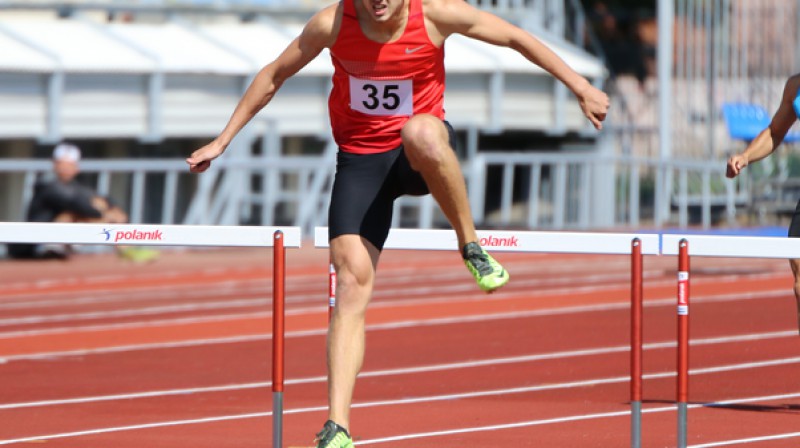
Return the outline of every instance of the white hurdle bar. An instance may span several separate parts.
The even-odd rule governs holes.
[[[659,255],[659,234],[608,233],[527,231],[487,230],[477,230],[481,246],[492,252],[562,253],[587,254],[631,254],[631,243],[636,237],[642,242],[642,255]],[[421,230],[415,229],[391,229],[383,249],[432,250],[458,250],[457,238],[454,230],[438,229]],[[315,248],[329,248],[327,227],[316,227],[314,233]]]
[[[662,255],[679,255],[679,242],[684,239],[690,243],[689,251],[691,256],[715,257],[754,258],[781,259],[800,259],[800,238],[778,237],[761,237],[679,234],[662,234]]]
[[[67,244],[103,245],[192,246],[231,247],[272,247],[274,260],[273,271],[273,325],[272,352],[273,430],[273,447],[282,448],[283,418],[285,287],[285,248],[301,248],[301,231],[300,227],[177,225],[66,223],[0,223],[0,243]]]
[[[660,235],[656,234],[566,232],[477,230],[480,245],[494,252],[600,254],[631,255],[631,448],[641,448],[641,442],[642,324],[642,255],[660,255]],[[391,229],[383,249],[418,250],[458,250],[457,236],[453,230],[445,230]],[[329,248],[328,231],[327,227],[317,227],[314,231],[315,248]],[[329,318],[335,304],[336,273],[330,265],[329,284]]]
[[[301,228],[295,227],[245,226],[174,225],[132,224],[49,223],[24,223],[9,222],[0,224],[0,242],[9,243],[112,245],[183,246],[252,247],[273,247],[273,236],[276,231],[282,231],[284,240],[284,246],[288,248],[299,248],[301,244]]]

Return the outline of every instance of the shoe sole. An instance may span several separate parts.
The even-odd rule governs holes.
[[[511,276],[507,276],[509,277],[506,277],[502,284],[500,284],[494,287],[488,288],[483,288],[480,284],[478,285],[482,290],[488,294],[490,294],[498,290],[504,286],[509,282]]]

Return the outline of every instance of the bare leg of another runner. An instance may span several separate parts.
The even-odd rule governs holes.
[[[790,263],[794,276],[794,293],[797,305],[798,323],[798,330],[800,333],[800,259],[790,259]]]

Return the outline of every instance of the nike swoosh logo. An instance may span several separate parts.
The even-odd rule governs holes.
[[[413,48],[406,47],[405,50],[405,54],[411,54],[425,47],[425,45],[423,45]]]

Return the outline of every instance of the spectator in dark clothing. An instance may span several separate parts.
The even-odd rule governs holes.
[[[80,171],[79,164],[81,152],[77,146],[71,144],[63,143],[56,146],[53,153],[53,175],[40,178],[35,184],[33,195],[27,210],[26,222],[95,223],[119,224],[128,222],[128,215],[109,198],[100,196],[90,188],[78,182],[76,178]],[[7,249],[9,257],[25,259],[44,258],[68,258],[71,249],[66,245],[8,244]],[[136,261],[149,261],[155,257],[156,251],[130,247],[119,249],[118,253],[123,257]]]

